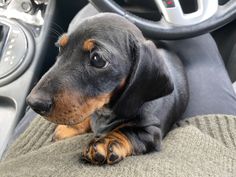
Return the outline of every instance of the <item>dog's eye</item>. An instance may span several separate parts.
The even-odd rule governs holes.
[[[96,53],[95,53],[91,55],[90,60],[90,65],[97,68],[103,68],[107,67],[109,63]]]

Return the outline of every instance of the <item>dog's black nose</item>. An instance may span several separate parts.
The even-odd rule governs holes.
[[[51,111],[52,105],[52,99],[50,97],[42,96],[34,94],[30,94],[27,98],[26,100],[28,104],[34,111],[43,116],[44,116],[48,115]]]

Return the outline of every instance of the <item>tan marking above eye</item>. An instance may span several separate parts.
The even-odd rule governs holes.
[[[88,39],[84,41],[83,45],[83,49],[84,51],[88,51],[88,52],[92,50],[95,46],[95,40],[92,39]]]
[[[69,39],[68,35],[64,34],[59,38],[58,42],[59,46],[62,46],[63,47],[67,45],[69,41]]]

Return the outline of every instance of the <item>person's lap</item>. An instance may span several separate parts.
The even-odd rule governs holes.
[[[226,70],[222,59],[219,53],[218,49],[214,40],[210,34],[204,35],[189,39],[173,41],[163,41],[171,51],[172,50],[179,56],[185,67],[188,81],[189,85],[189,91],[190,93],[189,102],[185,112],[182,116],[182,118],[186,118],[198,115],[213,114],[225,114],[236,115],[236,95],[233,88],[232,84]]]

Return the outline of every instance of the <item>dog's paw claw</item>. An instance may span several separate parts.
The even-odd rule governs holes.
[[[94,156],[94,161],[98,162],[98,164],[103,164],[106,160],[106,159],[102,154],[98,153],[97,152]]]

